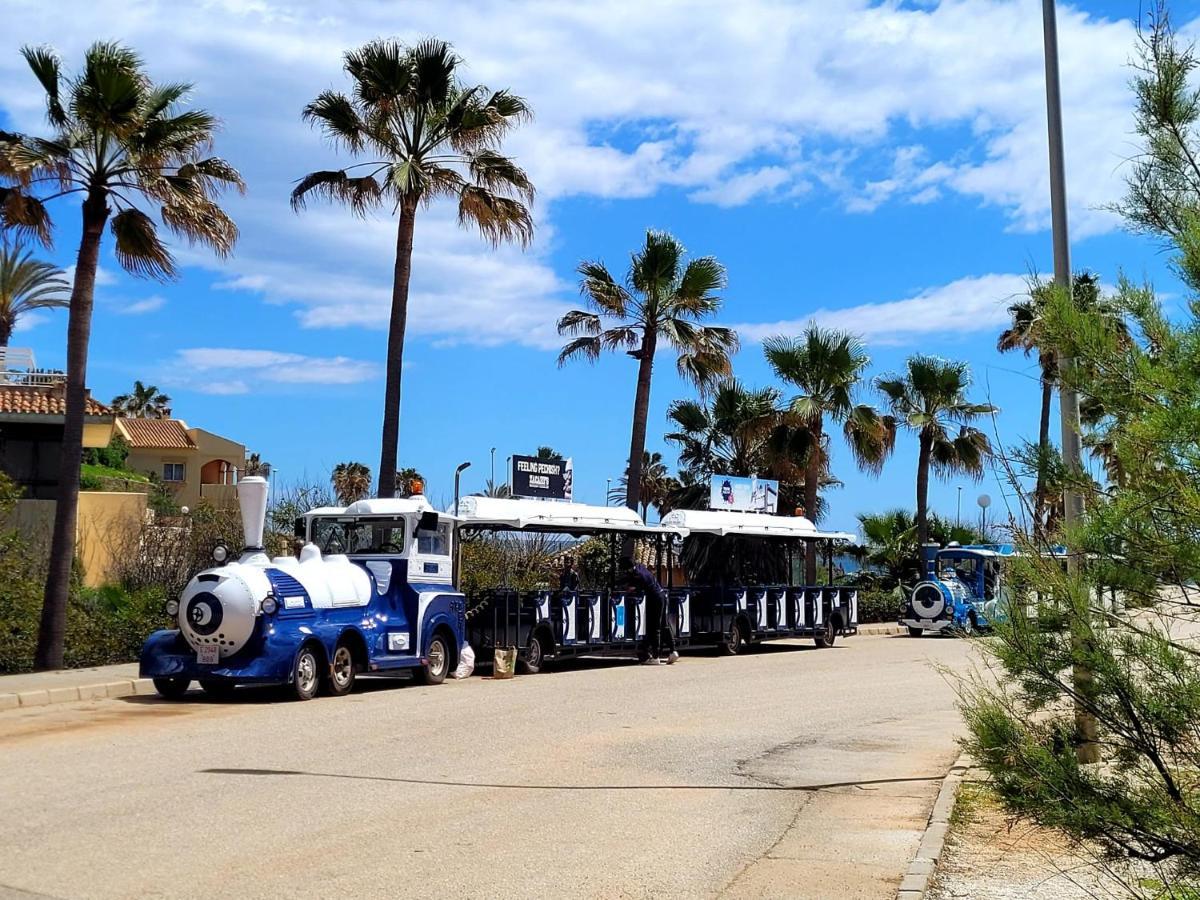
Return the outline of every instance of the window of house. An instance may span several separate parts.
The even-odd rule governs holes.
[[[185,467],[185,463],[163,463],[163,482],[182,482],[186,480]]]

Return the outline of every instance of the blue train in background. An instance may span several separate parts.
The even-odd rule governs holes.
[[[1007,618],[1009,598],[1004,578],[1005,563],[1017,555],[1012,544],[962,545],[952,543],[944,548],[924,547],[926,577],[912,589],[899,616],[899,625],[907,627],[910,636],[920,636],[927,632],[937,633],[950,632],[965,634],[987,629]]]
[[[306,541],[298,557],[267,557],[262,546],[268,487],[265,478],[246,477],[238,485],[246,549],[232,562],[223,546],[214,551],[215,566],[198,573],[166,610],[179,627],[155,632],[147,639],[140,657],[140,677],[150,678],[163,697],[179,698],[195,680],[209,694],[226,697],[238,684],[284,684],[299,699],[308,700],[322,691],[338,696],[350,692],[357,673],[410,670],[425,683],[441,683],[454,668],[465,637],[465,598],[452,584],[453,516],[439,513],[422,497],[364,500],[345,508],[311,510],[301,523]]]

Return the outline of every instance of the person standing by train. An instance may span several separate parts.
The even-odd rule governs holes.
[[[646,614],[647,650],[650,656],[647,662],[653,664],[672,664],[680,658],[675,646],[674,636],[667,621],[668,594],[646,566],[636,562],[629,556],[622,556],[619,562],[621,578],[628,590],[641,592],[645,598]],[[664,661],[663,654],[665,650],[667,655]]]

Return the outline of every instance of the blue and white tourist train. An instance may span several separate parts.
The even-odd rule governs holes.
[[[179,627],[153,633],[142,648],[140,671],[166,697],[180,697],[195,680],[209,694],[226,695],[238,684],[285,684],[298,699],[310,699],[322,691],[337,695],[349,692],[358,673],[410,670],[425,683],[440,683],[456,666],[465,631],[465,598],[452,585],[453,517],[437,512],[424,497],[364,500],[343,509],[315,509],[304,516],[305,543],[298,557],[268,557],[262,547],[267,491],[266,479],[247,476],[238,485],[246,548],[235,562],[226,562],[227,551],[219,546],[213,556],[218,565],[197,574],[166,608]]]
[[[943,549],[927,548],[927,577],[912,589],[899,618],[899,624],[908,628],[910,635],[919,636],[927,632],[937,633],[950,632],[968,634],[978,630],[985,630],[1006,618],[1008,594],[1004,579],[1006,561],[1017,555],[1012,544],[960,545],[952,543]]]

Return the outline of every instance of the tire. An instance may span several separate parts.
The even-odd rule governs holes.
[[[545,655],[544,633],[536,632],[530,638],[525,658],[518,660],[520,674],[538,674],[546,664]]]
[[[908,632],[909,636],[914,638],[918,638],[922,637],[925,633],[924,629],[908,626]]]
[[[291,690],[294,698],[301,701],[311,700],[318,695],[321,682],[321,664],[319,656],[315,649],[310,645],[305,645],[298,651],[294,664]]]
[[[153,678],[153,684],[157,692],[163,699],[176,700],[181,699],[190,687],[190,680],[181,676],[173,676],[171,677],[159,677]]]
[[[974,612],[970,612],[967,617],[962,627],[961,632],[962,636],[967,637],[973,636],[977,631],[977,620]]]
[[[233,696],[236,687],[235,683],[222,679],[201,679],[199,682],[201,687],[205,694],[213,700],[224,701],[230,700]]]
[[[443,683],[449,672],[451,657],[450,648],[443,632],[436,632],[431,639],[427,656],[428,662],[416,669],[415,675],[418,682],[425,685],[437,685]]]
[[[725,655],[733,656],[738,654],[742,648],[742,642],[741,627],[736,619],[731,627],[731,629],[728,639],[720,645],[720,651]]]
[[[825,623],[823,631],[814,637],[814,643],[819,648],[833,647],[837,636],[837,632],[832,619]]]
[[[356,677],[356,663],[353,652],[347,643],[339,642],[335,649],[332,662],[325,678],[325,687],[330,696],[342,696],[350,693],[354,685]]]

